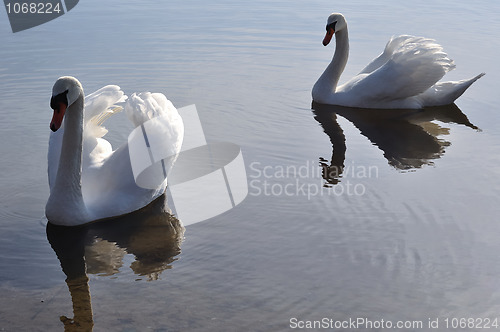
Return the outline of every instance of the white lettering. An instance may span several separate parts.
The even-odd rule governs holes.
[[[261,177],[261,173],[262,174],[259,168],[255,167],[257,166],[255,165],[260,166],[261,163],[256,161],[250,164],[250,169],[255,172],[257,173],[255,174],[250,174],[249,177],[252,178],[257,178]]]

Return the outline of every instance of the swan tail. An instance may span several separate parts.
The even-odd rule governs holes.
[[[437,83],[422,94],[420,98],[422,105],[426,107],[447,105],[451,104],[465,92],[472,84],[485,75],[485,73],[482,73],[472,78],[458,81],[443,82]]]

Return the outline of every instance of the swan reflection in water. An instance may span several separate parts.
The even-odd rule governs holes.
[[[90,293],[87,273],[102,275],[112,275],[118,273],[123,263],[122,259],[127,253],[135,256],[135,260],[130,267],[135,274],[146,277],[149,281],[158,279],[163,270],[172,268],[171,264],[179,253],[184,233],[184,228],[179,220],[174,217],[167,211],[165,194],[144,208],[128,215],[87,225],[74,227],[56,226],[48,222],[46,230],[47,237],[61,264],[62,269],[67,278],[66,282],[72,298],[74,318],[60,317],[67,331],[93,331],[93,318]]]
[[[459,124],[473,129],[479,130],[455,104],[445,106],[425,108],[420,110],[402,109],[363,109],[321,104],[313,102],[312,107],[315,118],[321,125],[330,139],[333,148],[332,157],[330,163],[324,158],[320,158],[320,163],[323,170],[323,178],[330,184],[338,184],[344,170],[345,154],[347,149],[345,135],[337,120],[337,115],[341,116],[349,121],[366,137],[383,152],[390,165],[399,170],[405,171],[418,169],[425,165],[432,165],[434,160],[439,158],[444,154],[445,148],[451,144],[438,136],[449,134],[449,128],[443,127],[433,121]]]

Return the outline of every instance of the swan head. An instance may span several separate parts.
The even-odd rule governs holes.
[[[78,99],[80,95],[83,95],[83,89],[81,84],[76,78],[68,76],[60,77],[55,83],[52,90],[52,95],[50,103],[50,107],[54,110],[53,117],[50,126],[51,130],[55,132],[59,129],[62,123],[66,109],[74,103]]]
[[[331,13],[327,20],[326,29],[326,33],[325,37],[323,41],[323,45],[326,46],[329,44],[335,32],[339,31],[343,29],[347,28],[347,23],[343,15],[339,13]]]

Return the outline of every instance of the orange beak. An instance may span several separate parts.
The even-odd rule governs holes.
[[[329,44],[335,32],[334,30],[335,29],[329,28],[323,40],[323,45],[326,46]]]
[[[63,103],[59,103],[58,107],[54,110],[53,116],[50,125],[50,129],[54,132],[58,130],[61,126],[64,116],[66,109],[66,105]]]

